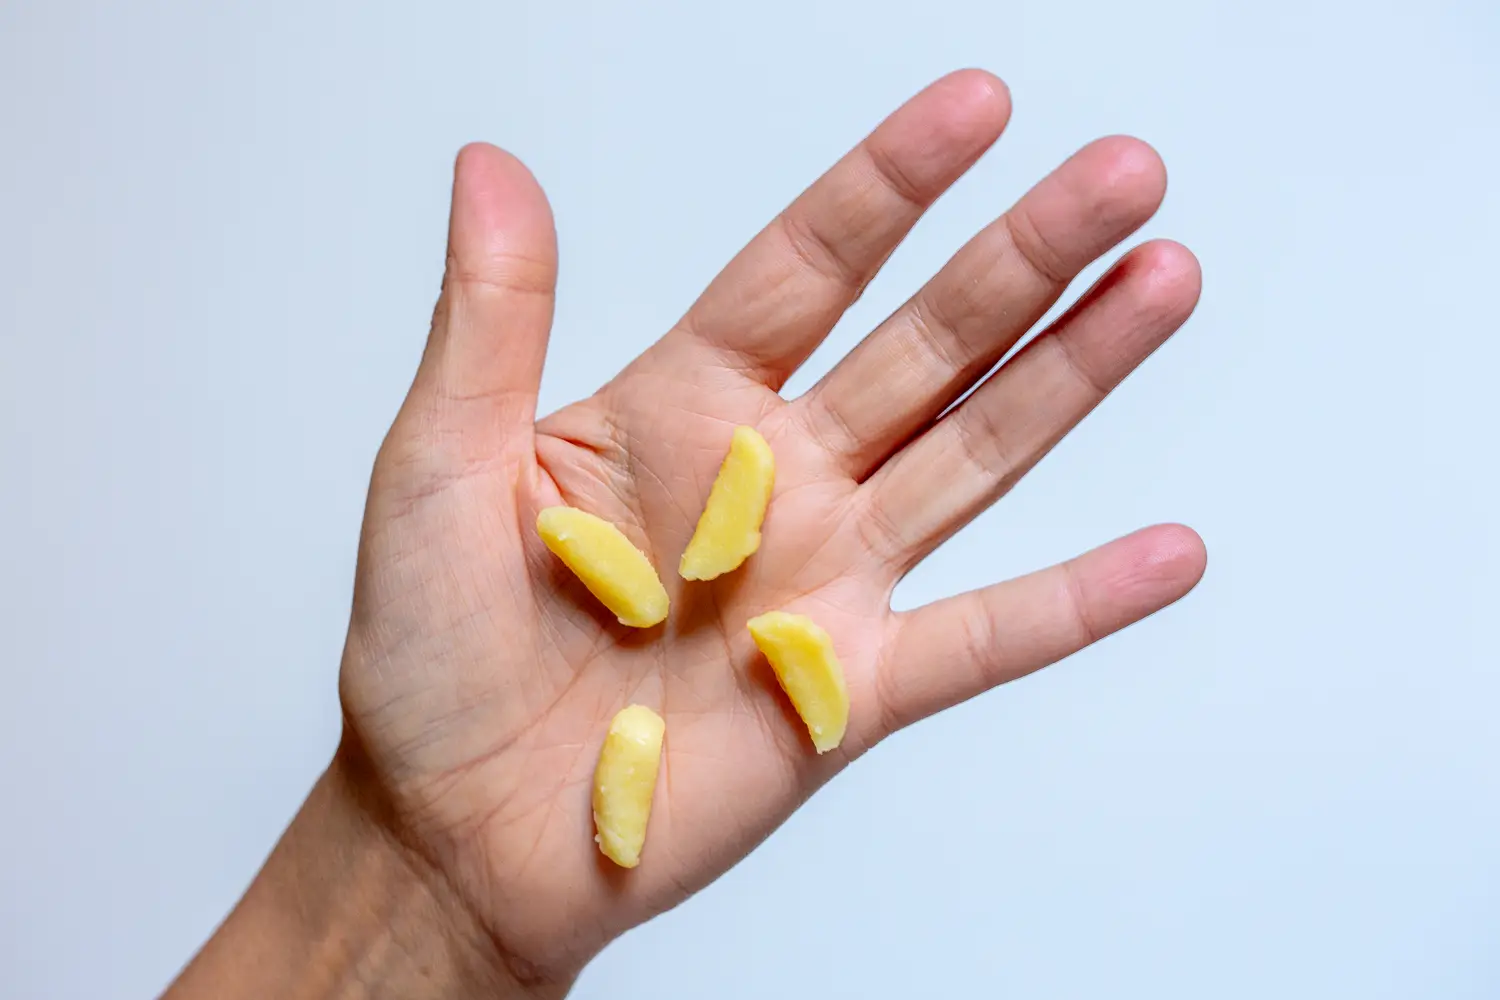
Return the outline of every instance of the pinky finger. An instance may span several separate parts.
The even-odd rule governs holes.
[[[896,630],[879,679],[882,725],[889,733],[1055,662],[1177,601],[1194,587],[1205,571],[1206,553],[1200,537],[1181,525],[1163,525],[1138,531],[1071,560],[1027,576],[942,600],[898,616]]]

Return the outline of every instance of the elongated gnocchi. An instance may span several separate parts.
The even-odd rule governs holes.
[[[537,530],[544,543],[623,624],[640,628],[651,627],[663,621],[668,615],[669,597],[651,562],[614,525],[577,508],[557,506],[541,510],[537,520]]]
[[[774,457],[768,444],[758,432],[748,426],[738,426],[734,431],[729,452],[722,463],[694,533],[680,561],[679,573],[686,580],[710,580],[738,568],[760,546],[762,526],[774,482]]]
[[[592,801],[597,843],[602,853],[622,868],[632,868],[638,866],[646,834],[659,767],[665,729],[664,720],[648,707],[631,705],[617,713],[612,721],[595,770]]]
[[[848,722],[849,700],[843,672],[828,633],[805,616],[773,610],[749,620],[747,626],[757,646],[770,662],[778,681],[807,727],[815,749],[820,754],[836,748],[842,741]]]

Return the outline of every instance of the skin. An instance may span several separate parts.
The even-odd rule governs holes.
[[[418,375],[376,461],[365,517],[352,616],[340,681],[346,728],[338,755],[241,904],[168,993],[175,1000],[212,996],[562,996],[585,963],[612,939],[705,886],[763,840],[821,785],[894,730],[1057,660],[1183,597],[1205,570],[1202,541],[1181,525],[1151,527],[1038,573],[898,614],[888,604],[893,587],[917,562],[1002,495],[1190,315],[1199,294],[1199,266],[1186,248],[1161,240],[1132,249],[1074,307],[992,375],[993,365],[1038,321],[1079,271],[1147,221],[1165,194],[1164,166],[1144,142],[1115,136],[1084,147],[975,238],[807,394],[788,402],[777,390],[825,337],[923,211],[998,138],[1011,112],[1008,91],[993,75],[967,70],[941,79],[896,112],[747,245],[671,330],[595,395],[539,420],[534,409],[553,309],[558,251],[545,195],[521,163],[492,146],[470,145],[457,158],[445,280]],[[565,502],[615,522],[657,565],[674,603],[667,623],[644,631],[620,626],[542,546],[533,529],[538,510]],[[632,701],[654,707],[668,723],[666,744],[642,866],[624,873],[600,856],[592,840],[589,781],[611,715]],[[738,571],[710,583],[685,584],[674,573],[736,424],[755,425],[775,450],[778,471],[761,550]],[[771,608],[808,614],[831,633],[845,669],[853,710],[841,749],[818,757],[744,628],[748,618]]]

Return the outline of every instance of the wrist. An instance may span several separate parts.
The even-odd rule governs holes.
[[[165,996],[164,1000],[275,996],[311,1000],[334,998],[465,1000],[472,997],[541,999],[563,997],[572,982],[521,983],[501,949],[434,868],[381,821],[355,753],[342,746],[240,903]]]

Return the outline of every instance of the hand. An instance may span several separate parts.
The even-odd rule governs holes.
[[[457,161],[446,278],[419,373],[377,461],[369,499],[341,686],[348,726],[340,757],[378,821],[445,886],[510,973],[541,988],[566,983],[608,940],[703,887],[752,849],[828,778],[891,731],[1061,658],[1183,596],[1200,578],[1206,557],[1196,534],[1177,525],[1147,529],[1053,568],[898,615],[888,599],[904,573],[1005,492],[1192,312],[1199,290],[1198,265],[1184,247],[1154,241],[1129,253],[1073,308],[988,379],[985,374],[1044,314],[1080,270],[1148,220],[1164,195],[1165,171],[1153,150],[1132,138],[1107,138],[1084,148],[981,233],[808,393],[788,403],[777,391],[837,322],[924,210],[997,139],[1009,116],[1009,94],[996,78],[970,70],[940,80],[899,110],[751,242],[666,335],[595,395],[536,422],[534,409],[553,307],[557,249],[545,196],[519,162],[489,146],[468,146]],[[533,527],[539,509],[564,502],[616,523],[654,562],[674,601],[666,625],[640,632],[618,625],[539,542]],[[674,572],[736,424],[758,427],[777,455],[776,486],[759,551],[739,571],[708,584],[684,584]],[[594,846],[588,785],[610,717],[631,701],[655,707],[668,723],[665,751],[641,867],[615,870]],[[744,628],[747,618],[774,608],[808,613],[831,633],[848,678],[852,719],[841,750],[818,757]],[[938,416],[978,380],[979,388],[950,414]]]

